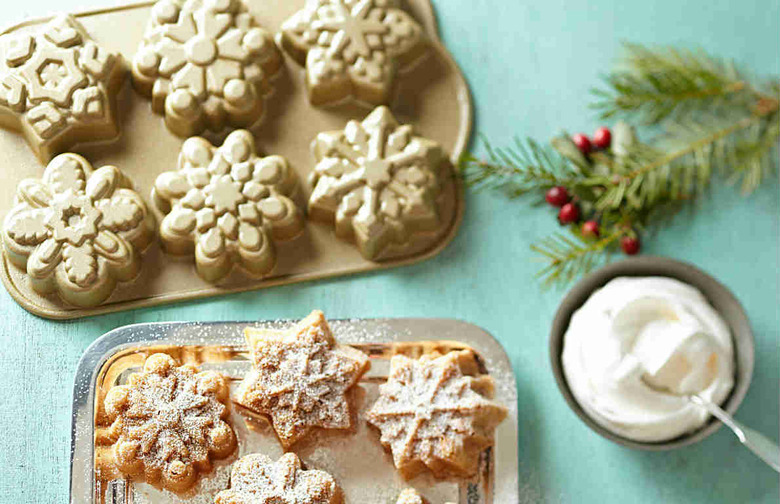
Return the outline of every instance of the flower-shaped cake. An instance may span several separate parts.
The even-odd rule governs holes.
[[[293,453],[286,453],[275,463],[267,456],[260,454],[246,455],[233,465],[231,476],[231,488],[220,492],[216,497],[215,504],[342,504],[343,494],[331,475],[326,472],[318,470],[304,470],[298,457]]]
[[[121,56],[108,52],[93,42],[79,23],[71,16],[58,16],[44,26],[36,33],[9,34],[0,37],[0,125],[22,132],[37,157],[44,163],[79,142],[110,139],[119,134],[116,113],[116,96],[122,84],[124,72]]]
[[[146,482],[179,492],[189,489],[196,483],[199,474],[211,471],[212,459],[226,458],[235,450],[237,443],[233,429],[225,420],[228,416],[229,389],[224,376],[214,371],[200,371],[193,365],[177,366],[176,361],[168,355],[159,353],[147,357],[142,372],[132,375],[126,385],[112,387],[106,395],[104,403],[108,421],[112,422],[109,431],[109,440],[113,442],[113,462],[121,473],[133,477],[142,477]]]
[[[139,253],[150,243],[154,228],[154,220],[140,196],[130,188],[130,183],[116,167],[106,166],[96,170],[82,157],[68,152],[55,157],[46,168],[42,179],[25,179],[18,186],[15,205],[5,218],[2,234],[5,252],[11,262],[26,272],[34,290],[42,294],[58,292],[61,298],[77,306],[88,307],[100,304],[112,293],[118,281],[130,281],[139,273],[141,262]]]
[[[270,417],[274,428],[283,446],[288,448],[316,427],[327,429],[349,429],[352,424],[347,393],[370,367],[368,357],[358,350],[337,344],[321,311],[314,311],[290,330],[281,332],[246,328],[245,334],[249,348],[253,356],[254,366],[239,387],[236,402],[249,410]]]
[[[307,0],[305,6],[283,24],[280,36],[282,45],[289,54],[306,68],[306,81],[311,103],[317,105],[340,100],[350,96],[377,106],[389,101],[399,67],[407,66],[425,53],[426,43],[422,28],[411,16],[399,8],[399,0]]]
[[[385,248],[394,243],[404,243],[413,233],[436,231],[440,226],[438,196],[440,192],[443,163],[442,149],[437,143],[414,135],[412,126],[399,126],[387,107],[379,107],[361,122],[351,120],[343,131],[320,133],[312,145],[318,162],[312,175],[314,186],[308,203],[309,215],[314,219],[334,224],[337,236],[355,241],[362,255],[371,260],[379,259]]]
[[[381,443],[392,452],[394,464],[404,478],[412,478],[427,467],[437,477],[468,477],[477,473],[481,451],[493,444],[494,429],[506,416],[506,410],[485,397],[492,394],[492,379],[487,375],[478,376],[478,366],[472,351],[460,351],[438,356],[425,355],[418,360],[401,355],[392,356],[388,381],[380,387],[380,396],[367,414],[367,421],[381,431]]]
[[[198,134],[207,129],[218,132],[227,125],[235,127],[249,127],[261,117],[263,110],[263,96],[270,88],[269,79],[281,66],[281,56],[269,33],[256,25],[243,0],[159,0],[154,6],[140,47],[133,60],[132,67],[134,85],[139,92],[152,98],[152,107],[155,112],[164,116],[168,128],[177,135],[186,137]]]
[[[161,211],[167,213],[160,226],[160,236],[167,252],[180,255],[194,253],[198,273],[207,281],[216,282],[228,274],[235,262],[253,275],[265,275],[273,269],[276,259],[274,240],[288,240],[300,234],[303,228],[303,219],[294,202],[288,196],[298,187],[295,175],[284,158],[277,156],[257,157],[253,136],[247,130],[238,130],[229,135],[221,147],[216,148],[203,138],[195,137],[186,140],[180,153],[178,171],[164,172],[156,179],[153,195],[156,204]]]

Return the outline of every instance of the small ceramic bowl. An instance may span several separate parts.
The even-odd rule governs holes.
[[[713,278],[690,264],[660,257],[642,256],[610,264],[588,275],[574,286],[564,298],[554,318],[550,336],[550,353],[552,368],[557,384],[567,403],[583,422],[603,437],[630,448],[655,451],[671,450],[698,442],[715,432],[722,425],[719,421],[712,419],[700,429],[671,440],[660,442],[638,442],[617,435],[597,423],[583,410],[574,397],[564,376],[561,359],[564,335],[568,327],[572,314],[581,307],[593,292],[614,278],[624,276],[642,277],[659,276],[674,278],[698,288],[729,325],[734,343],[736,372],[734,388],[722,407],[733,415],[747,392],[752,376],[754,365],[754,339],[747,317],[740,303],[729,290]]]

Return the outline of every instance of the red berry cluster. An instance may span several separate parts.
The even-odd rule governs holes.
[[[576,223],[580,220],[580,207],[572,199],[566,187],[556,186],[549,189],[545,196],[546,201],[552,206],[559,208],[558,220],[561,225]],[[589,155],[594,149],[608,149],[611,144],[611,131],[605,127],[600,127],[594,134],[592,139],[580,133],[573,136],[572,140],[583,155]],[[619,244],[626,255],[636,255],[640,250],[640,242],[638,237],[632,236],[624,236]],[[581,233],[586,238],[594,239],[600,237],[600,229],[597,220],[587,220],[581,224]]]
[[[575,134],[572,138],[572,140],[583,155],[587,155],[591,153],[594,148],[602,150],[610,148],[611,142],[611,131],[605,127],[600,127],[594,134],[592,139],[582,133]]]

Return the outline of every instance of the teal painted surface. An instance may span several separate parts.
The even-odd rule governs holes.
[[[97,336],[120,325],[151,321],[256,319],[304,316],[313,307],[323,308],[329,317],[395,316],[459,317],[487,328],[504,344],[516,371],[520,397],[520,502],[611,503],[778,502],[778,477],[739,445],[724,429],[698,445],[670,453],[643,453],[616,446],[593,433],[569,410],[555,387],[548,365],[547,331],[563,291],[540,292],[532,277],[537,265],[531,263],[528,244],[556,228],[552,212],[520,203],[508,203],[488,194],[469,195],[465,221],[457,240],[438,257],[420,265],[387,272],[235,295],[217,299],[62,323],[39,320],[18,307],[4,291],[0,295],[0,381],[3,393],[0,422],[0,503],[50,503],[67,501],[72,376],[81,353]],[[587,92],[618,52],[620,40],[700,45],[713,52],[739,59],[759,73],[780,74],[780,2],[774,0],[747,2],[664,1],[648,2],[557,0],[524,3],[514,0],[435,0],[445,41],[466,73],[473,90],[479,130],[499,144],[517,134],[546,139],[562,128],[592,132],[599,123],[587,108]],[[754,382],[737,416],[742,421],[776,438],[779,430],[780,325],[778,236],[780,187],[774,181],[746,201],[729,188],[717,189],[690,212],[683,213],[647,244],[644,251],[690,261],[719,278],[744,303],[758,339]],[[56,7],[57,2],[30,0],[25,9],[36,16]]]

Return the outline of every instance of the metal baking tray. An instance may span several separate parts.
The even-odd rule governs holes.
[[[402,489],[413,485],[433,503],[454,502],[458,504],[518,504],[517,389],[510,361],[501,345],[488,333],[475,325],[451,319],[359,319],[330,321],[336,340],[362,349],[371,357],[372,369],[361,379],[357,402],[358,418],[354,432],[339,433],[321,432],[295,446],[294,450],[308,467],[329,471],[344,489],[346,503],[384,504],[393,502]],[[202,479],[188,495],[181,496],[144,484],[121,479],[102,481],[96,476],[95,459],[102,447],[94,441],[99,434],[99,405],[109,386],[126,381],[129,375],[140,369],[147,354],[165,350],[183,362],[197,363],[204,369],[216,369],[230,377],[233,391],[251,364],[244,344],[243,329],[248,326],[283,329],[294,321],[264,321],[260,322],[152,323],[121,327],[102,336],[89,347],[80,361],[76,373],[73,399],[70,500],[71,504],[144,504],[163,503],[212,504],[215,493],[228,486],[231,463],[244,454],[258,452],[277,458],[283,453],[267,422],[251,418],[232,408],[231,419],[239,440],[238,454],[215,465],[215,470]],[[437,480],[426,473],[405,483],[394,469],[391,458],[382,448],[377,433],[369,428],[364,417],[386,377],[390,356],[399,353],[415,356],[434,351],[443,352],[471,347],[478,355],[483,372],[491,375],[495,382],[495,400],[509,409],[507,419],[497,427],[495,445],[483,451],[481,471],[470,480]]]

